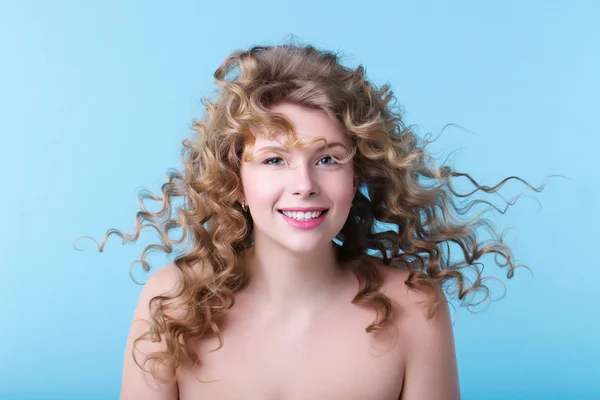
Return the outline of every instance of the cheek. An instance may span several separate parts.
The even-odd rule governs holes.
[[[277,190],[277,186],[274,182],[272,177],[265,176],[258,171],[248,169],[242,174],[241,178],[243,190],[248,202],[254,204],[254,205],[263,203],[268,200],[272,199],[276,194]]]
[[[354,179],[350,178],[347,183],[346,188],[344,192],[343,200],[347,203],[349,208],[355,196],[355,192],[353,184],[354,184]]]
[[[329,197],[342,205],[343,204],[349,208],[352,201],[354,197],[355,192],[354,187],[354,173],[349,172],[332,180],[325,185],[329,193]]]

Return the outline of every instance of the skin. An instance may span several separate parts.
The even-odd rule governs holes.
[[[217,338],[204,338],[193,345],[200,358],[200,365],[184,364],[175,371],[177,382],[159,386],[159,391],[149,392],[138,377],[139,372],[130,360],[130,340],[143,328],[132,328],[126,351],[121,399],[285,399],[375,399],[380,400],[459,399],[458,377],[452,330],[447,303],[441,303],[434,318],[427,321],[424,308],[418,304],[434,294],[410,292],[404,283],[409,272],[377,264],[384,281],[381,291],[393,302],[392,325],[381,333],[367,334],[364,329],[377,317],[373,309],[350,303],[360,288],[354,273],[335,261],[333,239],[346,220],[355,191],[352,163],[334,164],[325,152],[315,150],[324,144],[320,141],[302,149],[290,149],[287,153],[261,150],[268,146],[282,146],[279,142],[258,137],[255,144],[253,161],[242,163],[241,170],[244,201],[248,206],[255,226],[254,249],[243,255],[250,275],[250,284],[236,295],[236,302],[222,327],[224,345],[219,351]],[[273,106],[272,110],[286,114],[301,140],[322,137],[329,143],[339,142],[343,145],[330,148],[332,155],[342,158],[348,154],[350,141],[324,112],[285,102]],[[287,223],[277,209],[310,206],[327,207],[328,212],[322,224],[312,230],[300,230]],[[147,302],[151,297],[172,287],[178,275],[177,268],[171,264],[151,276],[143,291],[135,313],[138,318],[147,318]],[[164,343],[144,344],[142,352],[164,349]]]
[[[246,301],[255,305],[256,309],[277,321],[296,318],[303,313],[314,315],[335,295],[337,286],[346,274],[335,262],[334,251],[332,240],[341,229],[347,219],[355,191],[353,166],[351,162],[337,164],[328,154],[326,150],[316,151],[324,145],[321,140],[303,149],[292,148],[287,152],[281,147],[280,140],[270,140],[264,137],[257,137],[254,148],[252,161],[241,164],[241,178],[246,202],[254,223],[254,247],[246,257],[246,264],[251,274],[250,285],[244,294]],[[321,137],[330,144],[341,143],[328,151],[337,158],[346,158],[351,150],[351,141],[324,112],[305,108],[291,103],[280,103],[271,107],[272,111],[283,113],[290,119],[301,142]],[[291,226],[277,209],[298,207],[324,207],[328,209],[323,223],[314,229],[301,230]],[[282,150],[267,150],[274,146]]]

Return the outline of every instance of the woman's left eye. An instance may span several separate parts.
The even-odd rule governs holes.
[[[322,164],[334,164],[337,162],[330,156],[324,156],[326,157],[322,157],[319,161],[320,164],[322,160],[326,160],[328,161]]]

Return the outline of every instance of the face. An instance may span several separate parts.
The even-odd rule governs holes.
[[[344,160],[351,152],[351,140],[342,133],[336,123],[324,111],[311,109],[290,102],[283,102],[272,106],[271,110],[283,114],[290,120],[301,143],[309,143],[307,147],[283,147],[285,136],[281,135],[271,140],[265,137],[257,137],[250,161],[242,161],[240,174],[246,203],[254,223],[255,243],[267,243],[285,248],[292,252],[299,253],[312,251],[329,244],[342,228],[347,218],[355,192],[353,164],[351,160],[345,163],[337,163],[329,154]],[[313,138],[324,138],[326,143],[322,140],[310,142]]]

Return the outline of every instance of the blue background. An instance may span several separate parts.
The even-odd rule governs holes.
[[[146,230],[137,244],[122,246],[119,237],[112,236],[102,254],[91,241],[80,240],[81,253],[72,248],[74,238],[88,234],[100,240],[110,227],[132,232],[137,204],[136,191],[143,186],[158,194],[168,168],[180,168],[179,152],[191,122],[202,110],[200,99],[213,89],[213,72],[230,52],[257,44],[276,44],[290,34],[320,47],[344,51],[347,66],[365,65],[368,77],[377,84],[389,83],[419,135],[444,133],[430,148],[442,159],[455,150],[451,164],[488,186],[514,174],[539,187],[550,174],[562,174],[570,179],[552,178],[543,192],[522,197],[506,214],[493,217],[500,230],[511,227],[505,238],[519,261],[532,268],[534,277],[523,268],[509,281],[489,257],[484,274],[501,278],[507,287],[506,297],[475,315],[460,307],[453,315],[461,388],[464,399],[600,399],[600,317],[597,285],[600,277],[597,249],[599,169],[593,160],[599,146],[598,127],[600,52],[599,3],[579,1],[480,2],[474,1],[387,1],[360,3],[348,1],[256,2],[157,2],[5,1],[0,2],[0,174],[3,227],[0,231],[0,312],[0,399],[118,399],[125,341],[140,288],[128,275],[129,266],[157,236]],[[513,180],[500,191],[509,200],[526,188]],[[148,258],[156,270],[170,261],[160,252]],[[502,286],[491,283],[494,299],[504,294]],[[133,275],[145,282],[147,277],[136,263]],[[443,127],[450,122],[465,129]]]

